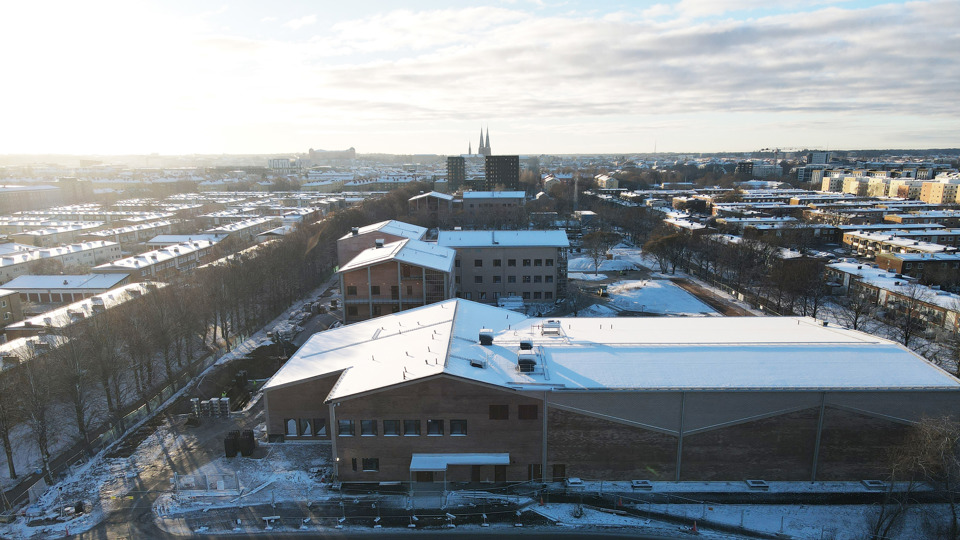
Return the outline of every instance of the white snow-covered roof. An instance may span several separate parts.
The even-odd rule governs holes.
[[[462,199],[500,198],[525,198],[526,194],[524,191],[465,191],[462,195]]]
[[[435,191],[431,191],[429,192],[420,194],[409,198],[408,200],[414,200],[431,197],[442,199],[449,201],[454,199],[453,195]]]
[[[400,261],[419,266],[451,273],[455,263],[456,251],[436,244],[410,239],[404,239],[399,241],[386,244],[382,247],[369,248],[361,252],[341,268],[340,272],[352,270],[392,260]]]
[[[77,321],[97,314],[100,308],[108,309],[148,293],[156,288],[165,287],[166,283],[153,282],[149,283],[137,283],[129,284],[41,314],[7,326],[7,331],[36,326],[58,328],[68,326]]]
[[[326,399],[341,399],[412,380],[445,375],[517,390],[559,391],[676,390],[840,390],[946,389],[960,391],[959,381],[916,354],[891,341],[838,327],[824,327],[814,319],[798,317],[600,318],[538,319],[500,308],[458,299],[434,304],[316,334],[308,340],[265,386],[268,390],[339,372],[338,381]],[[518,371],[519,341],[530,339],[533,344],[534,372]],[[477,341],[482,328],[493,333],[493,345],[483,346]]]
[[[4,284],[4,288],[17,290],[38,289],[109,289],[115,287],[122,281],[129,278],[121,274],[87,274],[83,275],[27,275],[19,276]]]
[[[498,231],[484,230],[482,231],[440,231],[437,242],[440,245],[453,248],[464,247],[490,247],[494,246],[517,247],[569,247],[569,241],[565,232],[560,230],[542,230]]]
[[[410,471],[445,471],[449,465],[509,465],[510,461],[509,453],[449,453],[447,454],[412,454],[410,466]]]
[[[416,240],[422,239],[429,229],[395,220],[389,220],[358,228],[358,234],[363,234],[375,232],[383,232],[383,233]],[[340,238],[343,239],[354,235],[353,233],[349,233]]]

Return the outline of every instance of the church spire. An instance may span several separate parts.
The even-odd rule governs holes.
[[[489,131],[489,127],[487,127],[487,131],[486,138],[485,147],[487,154],[485,155],[490,155],[492,154],[490,146]]]
[[[468,155],[472,155],[472,143],[468,141]]]

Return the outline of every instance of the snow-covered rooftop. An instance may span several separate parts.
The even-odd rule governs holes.
[[[127,277],[121,274],[86,274],[84,275],[27,275],[19,276],[4,284],[4,288],[17,290],[26,289],[109,289],[116,286]]]
[[[577,318],[546,320],[464,300],[451,300],[323,332],[312,336],[265,386],[272,389],[328,374],[342,373],[327,399],[338,399],[409,381],[443,374],[518,390],[558,391],[671,390],[760,390],[941,389],[960,390],[959,381],[916,354],[889,340],[837,327],[824,327],[815,319],[795,317],[621,318]],[[534,372],[520,372],[517,366],[520,340],[532,341],[531,357],[536,363]],[[477,341],[481,329],[490,329],[494,344],[485,347]]]
[[[358,234],[363,234],[375,232],[383,232],[383,233],[416,240],[422,239],[427,232],[427,228],[414,225],[395,220],[389,220],[358,228]],[[340,238],[343,239],[354,235],[353,233],[349,233]]]
[[[414,200],[431,197],[442,199],[449,201],[455,199],[452,195],[440,192],[434,191],[429,191],[431,192],[423,193],[412,197],[408,200]]]
[[[525,198],[526,194],[524,191],[467,191],[462,194],[463,199],[498,198]]]
[[[456,256],[456,251],[436,244],[406,238],[402,240],[386,244],[382,247],[375,247],[364,250],[342,267],[340,271],[347,271],[391,260],[395,260],[419,266],[447,272],[452,272]]]
[[[518,247],[569,247],[569,241],[564,231],[556,230],[492,231],[488,229],[483,231],[440,231],[437,242],[440,245],[454,248],[463,247],[489,247],[493,246]]]
[[[35,326],[59,328],[67,326],[78,321],[97,314],[101,308],[108,309],[151,292],[154,288],[165,287],[166,283],[153,282],[149,283],[137,283],[129,284],[41,314],[7,326],[7,331]]]

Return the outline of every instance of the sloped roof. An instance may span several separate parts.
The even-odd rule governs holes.
[[[364,234],[376,232],[381,232],[405,238],[418,240],[422,239],[429,229],[395,220],[389,220],[358,228],[358,234]],[[340,239],[347,238],[354,235],[352,233],[348,233]]]
[[[361,252],[341,268],[341,272],[372,265],[392,260],[396,260],[419,266],[446,272],[451,272],[454,266],[456,254],[455,250],[418,240],[404,239],[399,241],[386,244],[382,247],[369,248]]]

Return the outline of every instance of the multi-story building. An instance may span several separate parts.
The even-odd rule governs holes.
[[[76,241],[80,236],[102,228],[104,222],[86,222],[82,223],[75,223],[67,225],[37,229],[10,235],[11,240],[15,242],[42,247],[49,247],[59,245]]]
[[[30,267],[41,261],[54,261],[66,268],[73,267],[90,267],[120,258],[122,249],[118,243],[107,241],[91,241],[50,248],[36,249],[28,251],[16,251],[4,254],[0,258],[0,284],[5,283],[18,276],[31,273]]]
[[[952,204],[957,202],[958,187],[960,189],[960,180],[950,180],[948,181],[924,181],[921,186],[920,195],[920,200],[934,204]]]
[[[451,249],[413,239],[406,238],[386,244],[382,239],[375,240],[375,246],[359,253],[339,270],[340,289],[343,295],[344,311],[344,322],[349,323],[368,319],[449,299],[455,295],[456,288],[453,271],[456,252]]]
[[[564,231],[558,230],[486,231],[440,231],[437,243],[441,246],[455,249],[457,253],[455,271],[458,297],[495,305],[500,298],[521,297],[525,302],[540,303],[552,302],[564,296],[566,285],[566,264],[569,241]]]
[[[462,156],[447,156],[447,175],[448,187],[451,192],[459,190],[466,182],[466,159]]]
[[[487,155],[485,159],[485,178],[483,190],[493,190],[497,189],[508,190],[517,190],[520,186],[519,180],[520,170],[519,155]],[[479,187],[475,185],[475,189]]]
[[[889,214],[884,216],[884,221],[897,224],[938,224],[947,227],[960,227],[960,211],[952,210],[929,210],[895,214]]]
[[[844,179],[842,176],[824,175],[822,179],[821,191],[828,192],[843,192]]]
[[[0,215],[52,206],[63,203],[63,194],[60,187],[49,185],[20,185],[0,184]]]
[[[859,197],[867,196],[867,192],[870,180],[869,177],[861,176],[847,176],[843,178],[843,184],[842,191]]]
[[[58,304],[75,302],[110,290],[129,283],[129,276],[121,274],[87,274],[85,275],[25,275],[17,277],[4,285],[5,289],[16,291],[23,302],[31,302],[37,304]]]
[[[346,482],[410,482],[410,490],[437,489],[445,482],[487,482],[558,481],[570,476],[597,480],[740,481],[746,478],[792,481],[858,480],[877,477],[887,469],[886,456],[922,417],[956,416],[960,410],[960,381],[893,341],[799,317],[603,318],[540,319],[463,300],[452,300],[313,335],[264,386],[267,434],[274,441],[330,441],[334,479]]]
[[[147,252],[94,267],[93,271],[97,273],[117,273],[130,275],[131,282],[147,281],[166,280],[171,279],[180,273],[187,272],[209,261],[213,254],[213,243],[203,240],[194,241]]]
[[[406,239],[421,240],[427,232],[427,228],[414,225],[394,220],[389,220],[361,227],[353,227],[351,232],[338,239],[337,246],[338,265],[342,267],[348,263],[364,250],[376,246],[376,240],[383,240],[384,244]]]

